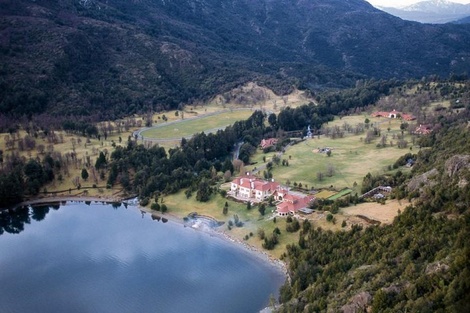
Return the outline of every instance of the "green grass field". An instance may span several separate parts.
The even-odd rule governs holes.
[[[272,210],[275,208],[267,208],[264,217],[259,213],[258,207],[254,207],[249,211],[245,203],[238,203],[224,198],[218,194],[212,196],[210,201],[205,203],[196,201],[196,194],[194,194],[188,200],[183,191],[164,197],[164,202],[168,208],[168,213],[182,219],[191,212],[197,212],[198,214],[211,216],[226,223],[218,229],[221,231],[240,240],[244,240],[244,236],[248,235],[249,239],[245,242],[263,251],[262,245],[263,241],[259,239],[257,233],[259,228],[263,229],[266,235],[272,234],[273,230],[277,227],[281,230],[280,243],[276,246],[274,250],[268,251],[271,256],[278,257],[285,251],[285,245],[293,243],[298,240],[298,233],[288,233],[286,230],[286,222],[284,218],[276,218],[276,223],[274,223]],[[227,226],[229,220],[233,220],[235,214],[239,216],[240,221],[245,224],[241,227],[233,227],[230,231]],[[227,200],[229,205],[227,215],[223,215],[223,208]]]
[[[237,121],[247,119],[254,112],[250,110],[236,110],[199,118],[187,118],[178,122],[167,125],[163,122],[157,125],[157,127],[142,132],[143,137],[160,139],[188,137],[196,133],[205,132],[221,128],[225,128],[226,126],[231,125]],[[188,114],[184,115],[188,117]]]
[[[367,173],[378,174],[388,171],[388,166],[393,164],[400,156],[410,152],[409,146],[416,149],[411,143],[411,136],[405,133],[405,138],[409,143],[408,148],[399,149],[396,144],[397,140],[392,138],[393,134],[401,134],[400,121],[376,118],[370,118],[371,122],[381,128],[382,134],[388,134],[387,146],[383,148],[376,147],[381,138],[377,137],[369,144],[364,143],[365,134],[356,135],[346,134],[344,138],[333,139],[323,136],[310,139],[288,148],[282,158],[288,160],[290,166],[275,166],[272,173],[275,180],[281,183],[292,182],[301,183],[309,188],[314,187],[318,189],[333,187],[335,189],[352,188],[355,182],[360,186],[363,178]],[[340,126],[346,122],[352,125],[364,121],[364,116],[352,116],[331,122],[328,126],[336,125]],[[262,164],[263,151],[258,150],[253,159],[259,163],[251,167],[246,167],[246,170],[251,170],[255,166],[259,168]],[[318,153],[318,148],[330,147],[332,151],[330,158],[324,153]],[[266,158],[267,162],[271,160],[272,155],[267,153]],[[333,175],[328,176],[328,169],[332,169]],[[324,174],[321,181],[318,176],[320,172]],[[394,141],[394,145],[390,146],[390,141]]]
[[[336,200],[346,195],[347,195],[354,191],[353,190],[348,188],[346,189],[344,189],[337,193],[327,198],[329,200]]]

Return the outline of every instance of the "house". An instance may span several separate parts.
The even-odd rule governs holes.
[[[432,125],[421,125],[421,124],[415,129],[414,133],[420,135],[426,135],[431,133],[432,131]]]
[[[404,113],[394,110],[389,112],[385,111],[378,111],[371,114],[372,117],[377,117],[396,118],[401,118],[407,121],[411,121],[416,119],[416,117],[411,114]]]
[[[261,149],[265,149],[273,146],[277,144],[278,140],[277,138],[270,138],[266,139],[262,139],[261,143],[260,144]]]
[[[235,179],[231,182],[231,188],[229,194],[230,194],[238,198],[257,201],[262,201],[268,198],[276,192],[279,188],[280,184],[273,181],[268,181],[262,180],[253,176],[247,175],[248,176],[239,177]]]
[[[289,193],[289,191],[284,189],[280,189],[274,194],[274,198],[279,201],[281,201],[276,207],[276,211],[278,216],[283,216],[292,215],[298,212],[299,210],[308,208],[312,202],[315,198],[314,196],[310,196],[294,194]]]
[[[260,202],[265,200],[272,196],[273,196],[275,200],[279,202],[276,207],[277,215],[282,216],[291,215],[298,212],[299,210],[308,208],[315,198],[316,197],[290,193],[288,189],[282,188],[280,184],[273,181],[265,181],[250,175],[246,175],[235,179],[231,182],[231,188],[228,194],[238,199],[256,202]]]
[[[377,196],[377,197],[381,198],[384,197],[392,192],[392,187],[388,186],[378,186],[360,196],[360,198],[369,198],[374,197],[375,199],[377,194],[380,194],[380,196]]]

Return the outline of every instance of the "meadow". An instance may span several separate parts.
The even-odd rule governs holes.
[[[213,113],[210,115],[198,117],[198,116],[182,118],[178,121],[175,121],[171,123],[159,122],[153,127],[142,132],[141,135],[145,138],[166,139],[164,140],[175,139],[179,140],[184,137],[187,138],[197,133],[217,131],[219,129],[223,129],[237,121],[244,120],[250,117],[253,112],[251,109],[245,109],[243,110],[230,110]],[[180,116],[183,113],[179,113]]]
[[[408,148],[397,148],[396,139],[392,139],[393,135],[401,134],[400,121],[368,117],[371,124],[380,128],[382,135],[386,134],[388,139],[385,147],[377,147],[381,137],[376,137],[369,143],[365,143],[365,133],[356,135],[346,132],[343,138],[332,139],[331,137],[323,136],[308,139],[288,148],[280,159],[288,160],[289,166],[278,165],[273,167],[272,173],[275,180],[283,184],[290,183],[301,183],[303,187],[319,189],[330,188],[338,190],[360,186],[363,178],[367,173],[376,174],[381,174],[389,171],[389,167],[401,156],[413,150],[417,152],[419,148],[412,145],[412,136],[404,132],[405,139],[409,142]],[[347,117],[330,122],[327,126],[341,126],[347,123],[351,125],[358,123],[363,123],[367,116],[359,115]],[[249,171],[256,167],[263,165],[263,152],[259,149],[253,159],[259,163],[245,169]],[[328,148],[332,149],[330,156],[323,152],[319,152],[319,148]],[[266,155],[266,162],[271,162],[272,155]],[[395,141],[392,147],[390,141]]]

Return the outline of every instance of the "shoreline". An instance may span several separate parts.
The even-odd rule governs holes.
[[[287,264],[283,261],[270,255],[266,252],[259,249],[249,244],[238,238],[231,236],[224,231],[217,228],[199,228],[187,226],[182,218],[170,213],[155,212],[148,208],[140,206],[138,203],[132,203],[132,206],[144,213],[161,217],[167,219],[167,220],[190,228],[196,231],[200,231],[211,236],[215,236],[218,238],[230,243],[235,244],[244,250],[245,252],[250,253],[261,260],[268,261],[270,265],[281,271],[288,280],[290,280]],[[11,208],[4,208],[0,210],[9,210],[24,206],[43,205],[67,202],[92,202],[104,204],[121,203],[125,203],[124,199],[112,197],[80,196],[63,196],[59,197],[51,197],[39,198],[25,201]]]
[[[270,255],[266,252],[259,249],[243,241],[238,238],[231,236],[224,231],[220,230],[217,228],[197,228],[186,225],[183,219],[178,216],[168,213],[155,212],[147,208],[136,205],[136,208],[143,212],[165,218],[169,221],[188,227],[196,231],[199,231],[218,238],[225,241],[236,245],[241,248],[246,252],[252,255],[261,260],[269,262],[269,264],[279,270],[283,273],[284,277],[290,281],[290,277],[288,273],[288,268],[285,262]]]

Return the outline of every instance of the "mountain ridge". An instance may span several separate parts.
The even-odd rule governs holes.
[[[130,114],[140,111],[174,108],[182,104],[207,98],[250,81],[257,81],[268,86],[281,94],[289,91],[293,86],[302,88],[352,86],[358,78],[418,77],[433,74],[446,76],[454,72],[463,73],[470,69],[470,54],[465,47],[470,38],[470,27],[456,25],[433,26],[407,22],[382,12],[361,0],[340,1],[336,0],[273,0],[269,1],[225,0],[124,1],[120,0],[96,1],[70,0],[54,1],[0,0],[0,52],[2,59],[0,70],[0,112],[19,115],[44,113],[81,115],[98,114]]]
[[[441,24],[455,21],[470,15],[470,4],[462,4],[444,0],[426,0],[428,1],[423,1],[410,5],[398,8],[382,6],[376,6],[381,10],[388,13],[406,20],[417,21],[423,23],[428,23]]]

